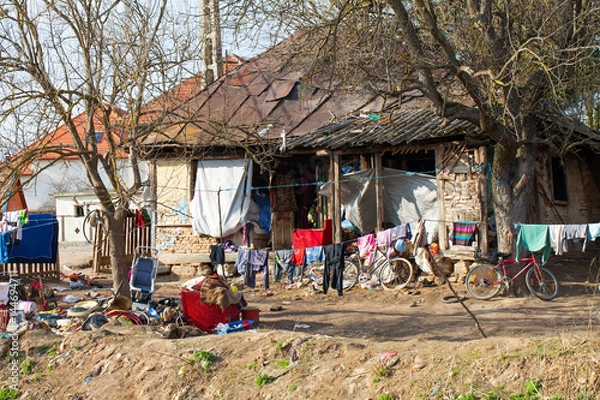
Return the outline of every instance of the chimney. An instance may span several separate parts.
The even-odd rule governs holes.
[[[219,0],[200,0],[201,12],[202,52],[202,60],[204,68],[203,75],[203,82],[205,87],[212,83],[222,75],[222,51],[219,4]]]

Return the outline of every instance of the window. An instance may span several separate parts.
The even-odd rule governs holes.
[[[556,157],[552,157],[551,162],[551,175],[552,185],[553,197],[555,201],[561,201],[565,202],[568,200],[567,195],[567,191],[566,176],[563,163],[562,164],[560,159]]]
[[[75,205],[75,216],[78,217],[83,217],[84,215],[84,206],[82,205]]]

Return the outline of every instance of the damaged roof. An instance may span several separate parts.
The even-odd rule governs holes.
[[[153,147],[186,146],[190,147],[231,146],[233,142],[258,141],[278,138],[284,133],[291,136],[303,135],[356,111],[366,109],[379,112],[392,104],[367,85],[360,86],[355,84],[350,87],[345,83],[332,81],[328,75],[310,74],[311,62],[304,54],[287,51],[284,43],[248,61],[199,92],[184,100],[179,101],[177,106],[172,108],[161,129],[157,130],[145,138],[143,145]]]
[[[432,110],[418,108],[416,109],[398,109],[380,114],[365,114],[351,115],[341,121],[325,125],[314,131],[301,136],[289,138],[285,146],[289,150],[305,148],[334,150],[349,147],[364,147],[380,145],[398,146],[410,144],[414,142],[433,142],[443,139],[473,137],[474,138],[481,134],[480,130],[469,122],[458,120],[450,121],[437,116]]]

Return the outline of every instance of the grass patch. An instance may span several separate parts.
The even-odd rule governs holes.
[[[271,376],[267,374],[260,374],[255,380],[256,385],[259,386],[264,386],[274,381],[274,377]]]
[[[20,368],[21,368],[21,372],[25,375],[30,375],[33,371],[33,362],[31,359],[27,359],[22,361]]]
[[[284,369],[288,367],[290,363],[289,360],[277,360],[276,362],[281,369]]]
[[[381,377],[386,377],[390,375],[391,371],[388,367],[381,365],[375,369],[375,372],[376,376]]]
[[[0,391],[0,400],[3,400],[16,399],[20,396],[20,392],[16,389],[5,388],[1,390]]]
[[[200,350],[193,352],[192,357],[186,360],[190,365],[194,365],[198,364],[203,371],[207,372],[211,369],[213,361],[217,360],[216,359],[216,355],[208,351]]]

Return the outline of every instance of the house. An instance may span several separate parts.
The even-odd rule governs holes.
[[[186,121],[149,136],[144,142],[151,168],[151,194],[156,218],[156,243],[175,265],[182,259],[197,263],[203,258],[192,255],[209,254],[211,245],[228,240],[235,244],[281,249],[291,247],[291,231],[295,228],[321,227],[326,219],[333,219],[335,241],[343,241],[342,212],[353,215],[363,234],[401,223],[416,224],[421,218],[428,224],[429,240],[437,240],[450,261],[459,263],[472,259],[475,246],[485,250],[494,246],[494,224],[489,189],[490,143],[474,125],[459,121],[445,121],[432,112],[419,92],[408,92],[399,99],[385,99],[371,87],[357,85],[350,87],[321,75],[304,76],[307,69],[293,52],[271,50],[245,63],[173,109],[173,113]],[[547,152],[540,152],[537,167],[538,204],[542,206],[535,211],[540,222],[584,222],[600,220],[598,172],[591,167],[599,159],[596,154],[583,149],[577,155],[567,156],[563,165]],[[450,239],[455,222],[471,222],[479,228],[478,240],[467,248],[452,244]],[[548,120],[540,119],[540,129],[552,129],[589,138],[587,127],[555,123],[564,119],[547,114]],[[370,183],[351,190],[368,191],[372,199],[362,205],[343,190],[352,173],[362,175],[356,180]],[[401,197],[408,205],[393,202],[393,188],[413,184],[416,190]],[[428,204],[415,206],[422,197],[428,199]],[[328,181],[331,186],[328,193],[321,186]],[[582,183],[586,189],[575,193]],[[416,192],[418,188],[426,188],[426,193]]]
[[[7,173],[7,171],[0,171],[0,184],[2,187],[1,193],[5,194],[0,203],[2,206],[2,212],[23,210],[28,208],[20,179],[17,176]]]
[[[74,148],[73,138],[65,125],[61,125],[10,158],[12,163],[19,166],[24,196],[30,213],[51,213],[56,215],[60,224],[60,235],[61,241],[86,241],[82,232],[85,214],[90,210],[98,207],[99,203],[90,186],[84,165],[75,154],[61,154],[60,149],[67,151]],[[118,170],[125,183],[130,184],[134,181],[126,152],[118,155],[119,164]],[[86,113],[82,113],[72,118],[79,134],[83,137],[88,125]],[[105,154],[108,150],[107,137],[101,130],[95,133],[99,154]],[[116,110],[113,115],[114,120],[124,117],[124,111]],[[100,113],[94,117],[95,126],[102,126]],[[147,177],[146,163],[142,163],[141,167],[143,172],[143,176]],[[108,179],[102,174],[104,181],[111,187]],[[51,147],[55,151],[48,151]]]

